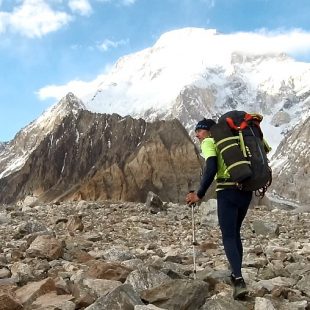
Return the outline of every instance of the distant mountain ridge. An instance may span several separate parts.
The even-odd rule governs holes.
[[[193,139],[194,124],[203,117],[216,118],[229,110],[236,109],[261,113],[264,117],[262,125],[266,138],[273,148],[272,166],[276,169],[273,190],[286,198],[304,203],[309,200],[309,195],[294,193],[296,182],[307,182],[308,169],[306,153],[291,147],[291,145],[309,145],[309,135],[300,135],[300,126],[307,127],[310,110],[310,64],[295,61],[282,53],[272,53],[260,54],[230,49],[222,49],[220,43],[223,38],[216,31],[196,28],[186,28],[165,33],[154,46],[139,52],[122,57],[115,65],[109,73],[101,76],[98,87],[89,89],[89,94],[80,100],[70,93],[36,120],[20,131],[13,140],[0,146],[0,179],[7,178],[19,171],[24,171],[24,166],[34,152],[36,160],[38,150],[46,137],[54,137],[51,132],[64,125],[64,121],[70,119],[76,126],[82,110],[89,110],[94,115],[117,113],[126,119],[126,115],[149,122],[160,120],[170,120],[177,118],[190,134]],[[291,177],[282,171],[285,159],[285,167],[290,167],[289,172],[298,171],[299,178],[293,181],[291,191],[285,191],[285,185]],[[86,143],[90,153],[97,150]],[[81,187],[88,193],[87,184]],[[26,164],[32,166],[31,160]],[[45,149],[51,145],[45,144]],[[291,156],[285,158],[288,152]],[[95,181],[100,183],[100,177]],[[87,123],[91,127],[95,124]],[[74,126],[67,124],[67,128]],[[281,146],[277,152],[277,145]],[[89,118],[96,120],[95,116]],[[26,189],[23,194],[27,194]]]
[[[309,146],[310,128],[310,116],[306,120],[300,123],[292,130],[291,130],[281,142],[273,158],[273,183],[272,188],[276,193],[282,197],[286,197],[294,201],[300,202],[304,204],[310,204],[310,194],[309,190],[310,186],[310,180],[309,176],[310,172],[310,150]]]
[[[47,134],[32,152],[21,169],[10,174],[0,180],[0,203],[11,203],[23,200],[28,196],[36,197],[41,202],[46,202],[72,199],[130,201],[145,201],[148,191],[156,192],[166,201],[182,202],[190,184],[197,186],[199,181],[199,176],[196,172],[201,169],[201,162],[193,144],[186,131],[177,120],[148,123],[141,119],[136,120],[128,116],[124,118],[116,114],[97,114],[84,110],[78,110],[77,112],[64,115],[60,123],[54,125],[53,129]]]

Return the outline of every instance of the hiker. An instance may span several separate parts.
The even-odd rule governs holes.
[[[252,191],[242,191],[235,185],[223,188],[217,187],[217,206],[219,223],[222,234],[222,239],[226,256],[230,265],[231,271],[231,279],[234,289],[233,295],[234,299],[242,299],[248,292],[241,271],[243,252],[243,248],[240,233],[241,226],[249,207],[252,196]],[[210,128],[216,124],[212,119],[204,119],[198,122],[195,128],[195,133],[200,143],[202,154],[206,161],[206,165],[202,177],[199,188],[197,192],[191,192],[186,195],[186,200],[187,204],[192,204],[201,200],[205,195],[208,189],[216,176],[217,181],[229,179],[230,175],[226,170],[226,166],[223,159],[216,146],[214,139],[211,137]]]

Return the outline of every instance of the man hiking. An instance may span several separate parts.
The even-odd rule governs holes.
[[[231,280],[234,288],[233,295],[234,299],[242,299],[248,292],[241,271],[243,252],[243,248],[240,233],[241,226],[246,214],[252,198],[252,191],[241,191],[237,185],[226,186],[221,188],[220,181],[229,179],[230,175],[227,171],[223,158],[217,148],[214,139],[211,137],[210,128],[216,124],[212,119],[204,119],[198,122],[195,128],[195,133],[200,142],[202,154],[206,161],[206,165],[202,177],[198,191],[188,193],[186,197],[186,201],[189,205],[202,200],[215,177],[218,182],[217,189],[217,203],[218,217],[225,253],[231,268]]]

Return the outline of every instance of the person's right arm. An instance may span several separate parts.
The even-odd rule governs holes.
[[[197,191],[197,195],[199,199],[202,199],[205,195],[207,191],[214,179],[217,172],[217,157],[215,156],[210,156],[212,157],[208,157],[206,161],[206,165],[203,172],[202,178],[200,184],[199,190]]]

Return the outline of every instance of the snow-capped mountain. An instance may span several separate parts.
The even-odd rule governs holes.
[[[261,113],[266,117],[262,124],[274,150],[282,138],[284,133],[296,123],[309,110],[310,78],[310,64],[298,62],[282,53],[270,53],[258,54],[236,49],[236,45],[223,42],[225,37],[215,31],[197,28],[185,28],[163,34],[154,46],[134,54],[128,55],[120,59],[108,74],[101,76],[98,88],[82,99],[88,109],[95,112],[112,113],[142,117],[146,120],[178,118],[187,129],[191,131],[196,121],[202,117],[215,117],[230,109],[238,109]]]
[[[22,168],[29,156],[36,148],[48,133],[52,131],[54,127],[61,123],[64,117],[69,114],[76,115],[77,111],[85,108],[82,102],[70,93],[58,103],[50,108],[38,118],[27,126],[18,132],[14,139],[8,143],[6,143],[1,147],[0,145],[0,179]]]
[[[108,73],[97,78],[98,84],[89,88],[89,94],[79,100],[71,93],[36,120],[20,131],[13,140],[0,146],[0,179],[5,177],[21,169],[29,157],[49,133],[60,124],[67,115],[78,115],[77,111],[81,109],[110,114],[117,113],[123,116],[129,115],[149,121],[177,118],[191,134],[195,123],[203,117],[215,118],[231,109],[264,114],[262,125],[266,138],[273,148],[273,155],[282,140],[288,133],[293,137],[300,137],[293,133],[296,125],[305,122],[310,113],[310,63],[298,62],[282,53],[255,52],[237,47],[231,42],[225,42],[225,37],[215,31],[195,28],[186,28],[166,33],[150,48],[122,57]],[[278,169],[284,147],[277,154],[272,164]],[[307,173],[303,166],[298,167],[299,174]],[[306,146],[308,137],[302,136]],[[294,161],[294,163],[300,165],[305,161]]]

